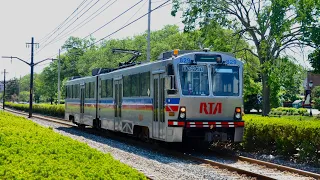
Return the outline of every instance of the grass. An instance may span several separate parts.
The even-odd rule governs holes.
[[[116,160],[109,154],[105,154],[84,144],[54,132],[51,128],[45,128],[24,118],[15,116],[5,112],[0,112],[0,179],[147,179],[144,175],[136,170]]]

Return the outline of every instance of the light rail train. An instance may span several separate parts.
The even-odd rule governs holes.
[[[130,61],[121,64],[115,69],[108,69],[100,68],[92,71],[92,76],[71,78],[66,84],[65,115],[65,119],[71,121],[81,127],[88,126],[130,134],[145,139],[153,139],[168,142],[181,142],[188,139],[198,139],[205,142],[241,142],[243,138],[244,123],[242,119],[243,103],[243,63],[228,53],[203,51],[193,51],[173,50],[161,54],[156,61],[138,64],[132,61],[141,54],[135,51],[128,51],[134,55]],[[129,52],[117,49],[113,52]]]

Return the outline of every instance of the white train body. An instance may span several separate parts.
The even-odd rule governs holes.
[[[163,53],[160,59],[156,61],[119,69],[89,77],[78,78],[66,82],[65,119],[70,120],[79,125],[86,125],[104,129],[126,133],[167,142],[181,142],[186,138],[198,138],[205,141],[224,141],[241,142],[243,137],[244,124],[242,120],[243,98],[243,63],[232,56],[225,53],[201,51],[197,52],[179,52],[181,55],[175,55],[171,52]]]

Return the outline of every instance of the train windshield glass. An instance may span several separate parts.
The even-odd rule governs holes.
[[[213,96],[239,96],[239,67],[235,66],[228,66],[214,65],[212,71],[212,76],[211,74],[212,81]]]
[[[208,74],[208,70],[207,66],[203,65],[179,65],[179,69],[180,75],[182,94],[184,95],[201,96],[208,96],[209,94]]]

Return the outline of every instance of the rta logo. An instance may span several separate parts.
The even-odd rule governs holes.
[[[202,113],[207,114],[217,114],[217,113],[221,114],[222,110],[222,103],[218,103],[208,102],[210,103],[201,102],[200,104],[200,108],[199,113],[202,114]]]

